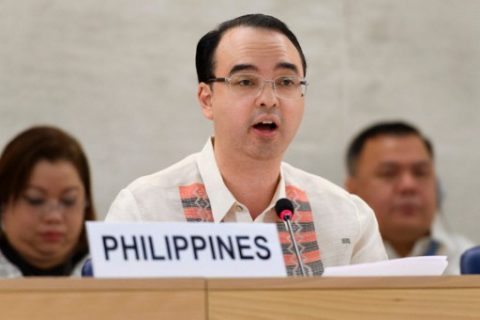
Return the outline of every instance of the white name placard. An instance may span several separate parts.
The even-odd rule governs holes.
[[[87,222],[86,226],[95,277],[107,278],[118,277],[286,277],[286,272],[277,230],[275,224],[231,223],[203,223],[159,222],[137,223],[119,223]]]

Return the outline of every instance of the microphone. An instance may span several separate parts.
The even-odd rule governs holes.
[[[279,218],[286,223],[288,231],[289,231],[294,250],[298,263],[300,267],[302,276],[306,276],[305,268],[303,262],[302,258],[299,251],[296,240],[294,236],[293,229],[291,224],[291,220],[294,214],[294,208],[292,202],[286,198],[282,198],[277,201],[275,205],[275,210]]]

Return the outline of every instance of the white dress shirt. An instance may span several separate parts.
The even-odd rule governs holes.
[[[289,237],[282,222],[277,217],[273,208],[278,199],[287,197],[294,203],[295,213],[293,220],[295,233],[308,273],[320,275],[326,267],[385,260],[386,255],[374,213],[360,198],[347,192],[334,184],[320,177],[295,168],[285,162],[280,165],[281,177],[275,193],[268,207],[253,220],[246,206],[238,202],[225,185],[215,160],[212,142],[210,138],[201,152],[189,156],[168,168],[153,174],[139,178],[120,191],[109,210],[105,221],[191,221],[277,223],[288,274],[298,274],[298,267],[295,262]]]

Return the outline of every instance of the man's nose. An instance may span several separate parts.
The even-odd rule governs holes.
[[[418,182],[416,178],[413,174],[409,173],[403,173],[399,178],[398,185],[399,189],[403,191],[408,190],[416,190],[417,186],[418,186]]]
[[[273,107],[278,106],[278,98],[275,91],[274,81],[272,80],[264,80],[264,81],[261,87],[256,100],[258,105],[268,107]]]

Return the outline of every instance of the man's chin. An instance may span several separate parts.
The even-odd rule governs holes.
[[[393,228],[388,231],[385,231],[385,234],[389,234],[393,238],[399,241],[415,241],[429,234],[429,228],[426,228],[417,224],[411,224],[405,223],[403,224],[398,224]]]
[[[405,207],[407,208],[403,208],[394,212],[393,216],[397,218],[398,219],[417,219],[421,217],[422,216],[422,212],[416,207]]]

